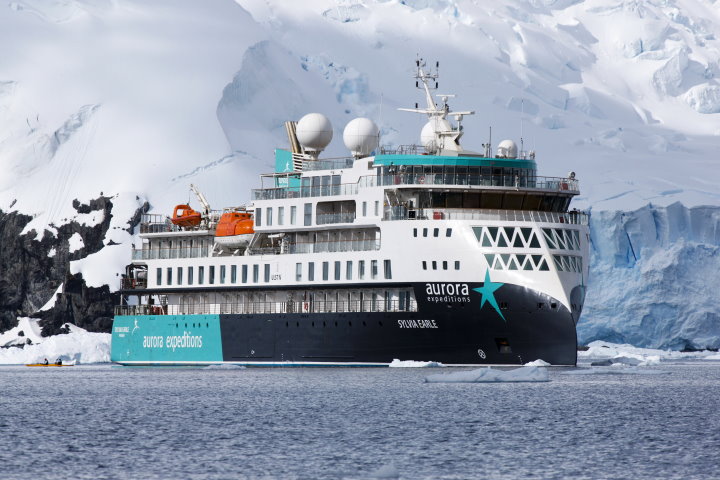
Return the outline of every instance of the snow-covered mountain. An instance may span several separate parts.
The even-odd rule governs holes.
[[[154,212],[163,213],[188,197],[188,183],[196,183],[216,207],[244,203],[260,172],[270,170],[273,147],[286,145],[283,122],[316,110],[329,116],[337,133],[327,154],[345,155],[340,136],[346,122],[359,115],[372,117],[381,126],[383,144],[416,143],[424,119],[395,110],[421,100],[411,79],[416,55],[440,62],[441,92],[458,94],[451,106],[478,112],[465,120],[464,145],[478,151],[492,125],[494,140],[523,137],[526,147],[536,150],[541,175],[561,175],[575,170],[583,193],[575,206],[593,211],[593,266],[586,312],[579,328],[581,340],[606,339],[656,347],[720,346],[719,299],[713,288],[720,266],[718,220],[720,213],[718,154],[720,143],[720,3],[715,0],[527,0],[309,1],[253,0],[171,1],[95,0],[15,0],[0,7],[0,210],[33,215],[23,232],[70,242],[56,228],[71,221],[91,226],[105,218],[73,209],[74,198],[85,204],[102,195],[112,198],[112,214],[100,250],[70,264],[92,287],[107,284],[114,289],[134,238],[126,230],[132,214],[148,200]]]

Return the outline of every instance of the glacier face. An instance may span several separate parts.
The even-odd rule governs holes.
[[[586,304],[578,329],[579,340],[586,343],[595,340],[604,340],[646,347],[679,349],[686,348],[720,348],[720,296],[717,292],[718,273],[720,269],[720,207],[712,206],[685,207],[680,202],[665,207],[647,206],[631,212],[594,212],[591,221],[591,266]]]

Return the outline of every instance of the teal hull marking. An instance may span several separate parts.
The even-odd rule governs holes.
[[[162,315],[156,316],[134,315],[132,316],[115,316],[113,325],[111,349],[111,361],[119,363],[174,363],[183,364],[223,362],[219,315]]]

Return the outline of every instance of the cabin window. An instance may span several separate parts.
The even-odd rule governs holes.
[[[157,268],[156,271],[156,284],[159,285],[157,286],[162,285],[162,270],[161,268]]]
[[[266,283],[270,281],[270,264],[265,264],[264,267],[264,282],[266,282]]]
[[[215,282],[215,266],[209,266],[209,284],[214,284]]]
[[[310,203],[305,203],[304,206],[304,226],[311,226],[312,224],[312,204]]]
[[[194,268],[192,267],[188,267],[188,285],[192,285],[194,281]]]
[[[204,282],[204,266],[200,266],[199,268],[198,266],[198,284],[202,285]]]
[[[346,280],[352,280],[352,270],[353,262],[351,261],[347,261],[346,264]]]
[[[427,237],[428,235],[428,228],[423,228],[423,237]]]
[[[172,285],[172,267],[167,267],[166,271],[167,281],[167,285]]]
[[[427,261],[422,261],[422,268],[423,270],[427,270]]]
[[[378,261],[376,260],[371,260],[371,277],[372,279],[376,279],[378,275]]]
[[[375,201],[374,206],[374,214],[375,216],[379,216],[379,201]]]
[[[182,285],[183,281],[183,267],[178,267],[177,270],[177,283],[178,285]]]
[[[365,275],[365,262],[364,260],[360,260],[359,263],[358,274],[359,272],[359,279],[362,280],[364,279]]]
[[[255,226],[262,226],[262,209],[260,208],[256,208],[254,214]]]
[[[308,265],[308,280],[310,281],[314,281],[314,262],[309,262]]]
[[[272,207],[268,207],[266,210],[266,225],[268,226],[272,226],[273,216],[273,211]]]
[[[452,233],[452,228],[447,228],[446,231],[446,237],[451,237]]]
[[[296,224],[297,208],[296,206],[291,206],[290,209],[290,223],[291,225],[295,225]]]
[[[278,207],[277,222],[278,225],[283,225],[284,223],[284,207]]]
[[[437,263],[436,261],[432,261],[432,268],[433,270],[437,270]]]
[[[335,261],[334,264],[334,271],[335,269],[334,276],[335,280],[340,280],[341,278],[341,262],[339,261]]]
[[[392,278],[391,265],[391,260],[384,260],[384,278],[386,279],[390,279]]]
[[[224,284],[225,283],[226,275],[226,266],[222,265],[224,266],[220,266],[220,277],[219,282],[220,284]]]
[[[434,237],[438,237],[439,235],[439,228],[434,228],[433,231],[433,235]]]
[[[236,265],[232,265],[231,268],[231,283],[234,284],[237,282],[237,267]]]
[[[447,261],[443,261],[442,264],[443,270],[447,270],[448,268],[448,263]]]
[[[362,205],[362,216],[367,216],[367,202],[363,202]]]
[[[258,283],[259,281],[259,265],[255,264],[254,266],[253,264],[253,283]]]
[[[322,279],[325,281],[329,279],[329,262],[323,262],[322,265]]]
[[[455,270],[460,270],[460,261],[456,261],[455,260],[454,265]]]
[[[243,283],[247,283],[248,277],[248,265],[242,265],[241,274],[241,282]]]
[[[298,281],[298,282],[302,280],[302,263],[296,263],[296,281]]]
[[[418,235],[418,231],[417,231],[418,229],[417,228],[413,228],[413,237],[417,237]]]

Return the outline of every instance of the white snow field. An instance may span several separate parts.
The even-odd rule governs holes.
[[[502,3],[491,0],[311,0],[295,2],[276,0],[160,0],[146,3],[139,0],[13,0],[0,7],[0,209],[34,215],[26,231],[52,235],[52,227],[73,219],[91,224],[99,219],[81,217],[70,207],[73,198],[85,202],[102,194],[113,197],[113,216],[105,244],[120,243],[72,264],[72,273],[81,272],[89,285],[118,287],[116,275],[129,260],[133,237],[124,230],[131,215],[147,199],[154,213],[169,213],[173,205],[189,200],[188,184],[197,184],[216,208],[249,202],[249,189],[259,187],[258,173],[272,170],[272,149],[287,145],[282,122],[320,111],[331,119],[336,135],[326,155],[347,155],[340,139],[345,124],[356,116],[368,116],[380,124],[383,144],[417,143],[424,118],[395,110],[421,100],[412,78],[416,54],[440,63],[440,93],[456,93],[450,106],[478,112],[465,120],[464,147],[479,151],[492,125],[493,144],[504,138],[523,139],[525,150],[536,149],[539,175],[558,176],[575,171],[582,191],[574,206],[592,211],[592,263],[585,311],[579,325],[579,341],[604,340],[657,348],[720,347],[720,301],[714,287],[720,275],[720,157],[720,4],[715,0],[510,0]]]
[[[44,338],[40,336],[40,328],[37,324],[37,320],[24,317],[19,319],[19,326],[0,334],[0,364],[23,364],[42,363],[46,358],[51,364],[60,358],[64,364],[106,363],[110,361],[110,334],[102,333],[92,333],[70,324],[66,324],[71,333]],[[20,344],[25,343],[23,348],[8,346]],[[28,338],[32,343],[27,343]]]

